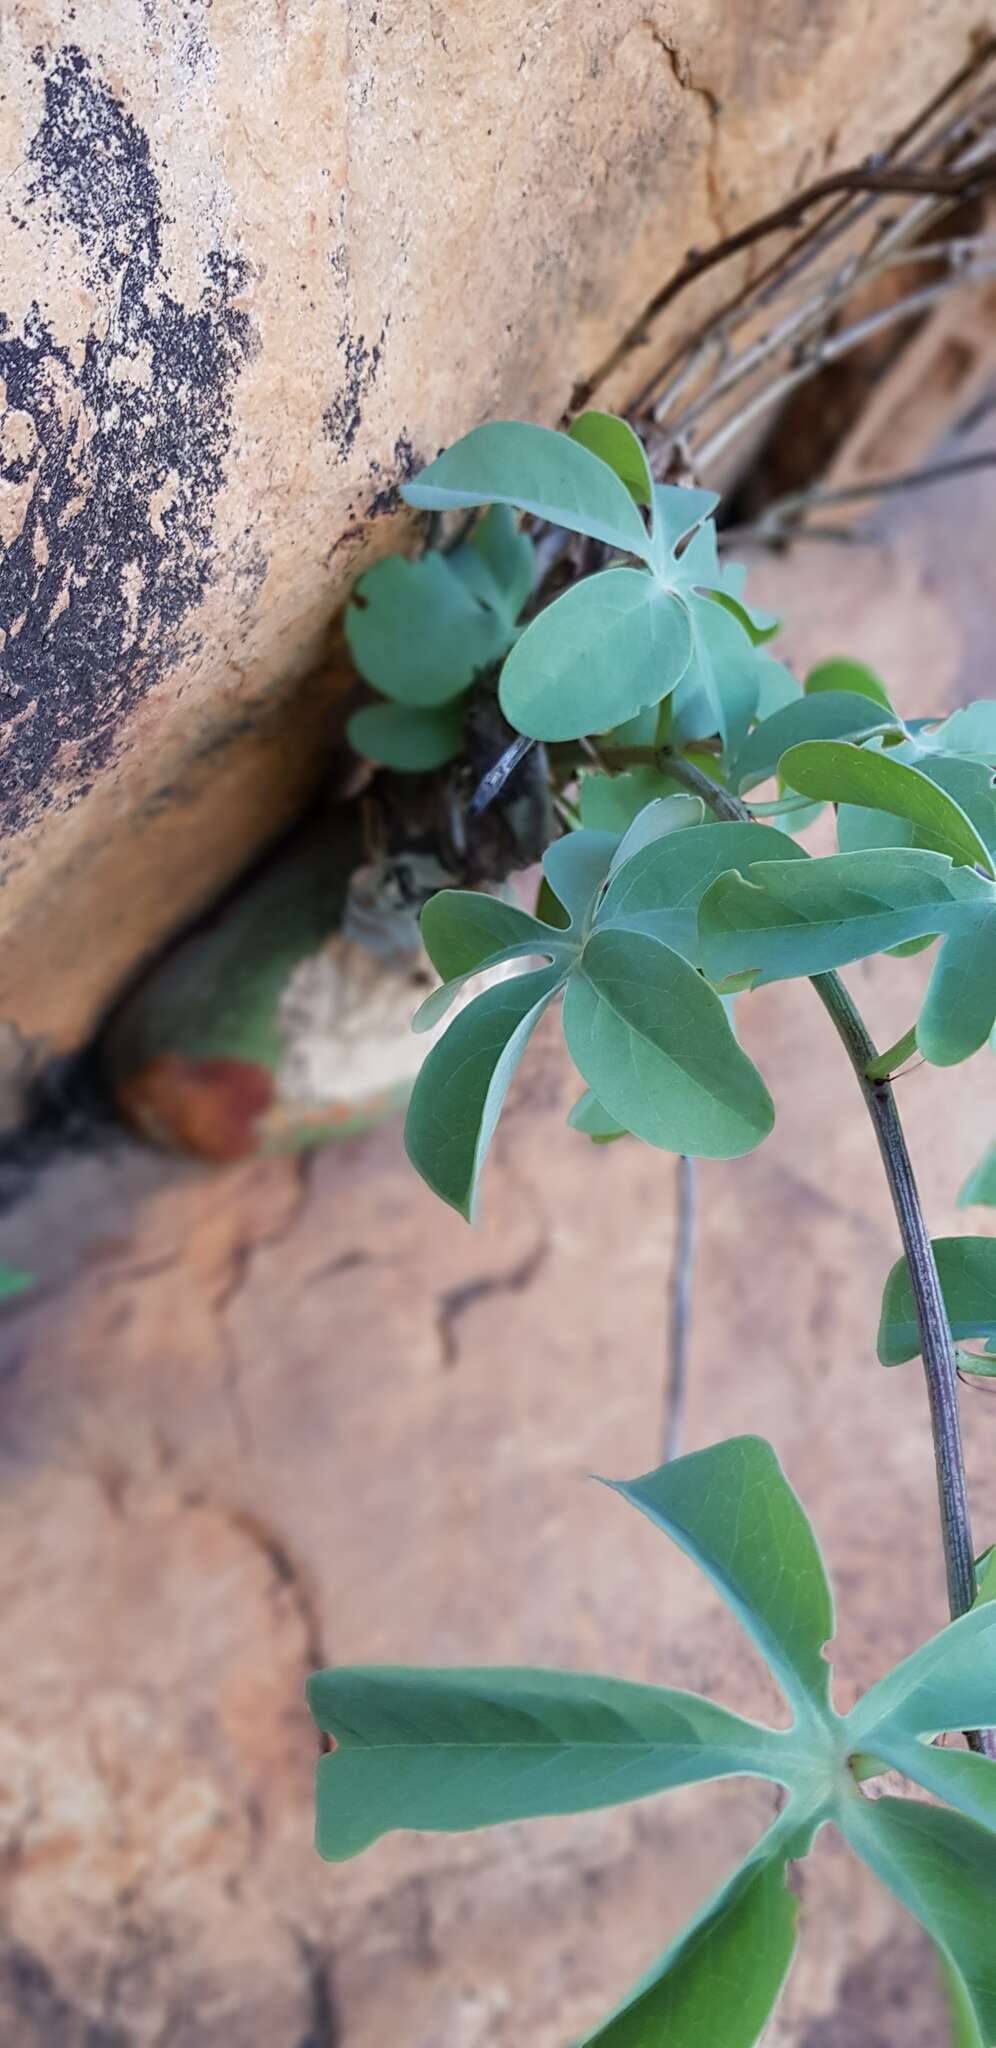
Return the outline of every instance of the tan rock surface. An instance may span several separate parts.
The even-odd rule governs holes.
[[[619,0],[591,9],[393,0],[316,8],[298,0],[117,0],[98,9],[20,0],[5,18],[0,140],[3,265],[0,618],[6,727],[0,1016],[63,1045],[77,1040],[140,957],[215,892],[286,819],[314,778],[338,685],[307,680],[324,658],[329,622],[361,560],[399,539],[394,492],[407,469],[483,417],[511,413],[552,421],[684,253],[769,206],[818,171],[881,146],[965,56],[979,17],[967,0],[867,7],[857,1],[671,5]],[[618,403],[647,366],[641,358],[601,394]]]

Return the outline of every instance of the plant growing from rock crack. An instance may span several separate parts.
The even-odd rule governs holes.
[[[578,795],[560,809],[572,828],[547,847],[538,913],[468,891],[442,891],[423,911],[423,940],[443,983],[419,1010],[416,1029],[438,1021],[467,979],[512,962],[514,974],[476,995],[431,1049],[413,1091],[405,1135],[412,1162],[431,1187],[468,1218],[513,1072],[542,1013],[561,997],[565,1043],[586,1089],[570,1121],[597,1141],[629,1133],[684,1156],[737,1157],[763,1140],[775,1114],[765,1081],[734,1035],[732,999],[767,981],[808,976],[843,1043],[874,1126],[904,1253],[885,1283],[878,1348],[884,1366],[924,1358],[952,1623],[841,1718],[832,1709],[821,1648],[833,1629],[830,1597],[814,1537],[770,1450],[754,1438],[723,1443],[618,1488],[701,1562],[764,1651],[795,1712],[788,1733],[755,1727],[694,1696],[567,1674],[345,1670],[312,1679],[312,1711],[340,1745],[319,1767],[319,1848],[349,1856],[389,1827],[458,1828],[615,1802],[700,1778],[743,1772],[783,1783],[789,1803],[744,1865],[593,2038],[620,2048],[749,2048],[766,2022],[791,1958],[795,1909],[784,1869],[830,1820],[931,1932],[946,1966],[957,2048],[996,2045],[996,1768],[996,1614],[992,1551],[975,1563],[961,1443],[956,1374],[996,1373],[996,1241],[972,1236],[930,1242],[889,1078],[914,1049],[939,1067],[957,1064],[996,1038],[996,704],[980,702],[945,718],[902,719],[880,681],[857,662],[824,663],[800,685],[765,649],[776,623],[746,604],[743,571],[718,560],[712,493],[654,484],[639,440],[622,421],[587,413],[567,436],[513,422],[474,429],[404,490],[409,502],[437,513],[493,508],[449,557],[370,572],[351,642],[376,682],[371,645],[397,649],[393,691],[404,700],[403,661],[438,661],[451,697],[504,652],[499,702],[513,731],[550,747],[551,774]],[[511,507],[590,542],[601,561],[518,630],[527,570],[496,625],[461,640],[454,560],[492,530],[512,554]],[[941,942],[916,1023],[880,1055],[836,969],[875,954],[909,953]],[[863,1794],[859,1781],[886,1766],[902,1772],[955,1811]],[[838,852],[815,858],[793,837],[825,803],[836,806]],[[991,1153],[963,1189],[964,1202],[996,1198]],[[934,1749],[934,1735],[965,1729],[969,1752]],[[446,591],[436,625],[413,628],[430,610],[430,584]],[[760,803],[750,793],[774,777],[777,797]]]

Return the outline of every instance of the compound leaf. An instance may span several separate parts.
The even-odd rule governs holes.
[[[811,1526],[769,1443],[755,1436],[740,1436],[683,1457],[631,1483],[610,1482],[618,1492],[666,1532],[710,1578],[755,1643],[795,1706],[825,1714],[829,1706],[829,1669],[821,1650],[834,1632],[833,1601],[819,1548]]]
[[[996,1239],[966,1236],[933,1239],[933,1247],[948,1316],[955,1340],[996,1336]],[[920,1354],[920,1341],[907,1262],[903,1258],[891,1269],[885,1285],[878,1336],[878,1357],[886,1367],[907,1361]]]
[[[736,1157],[754,1148],[770,1130],[774,1115],[771,1099],[756,1068],[738,1046],[720,999],[678,954],[645,933],[596,928],[588,940],[565,997],[564,1029],[569,1051],[584,1080],[615,1119],[646,1142],[674,1151],[709,1157]]]
[[[440,1040],[430,1050],[415,1082],[405,1126],[405,1143],[410,1161],[431,1189],[470,1221],[474,1212],[479,1178],[515,1068],[542,1013],[563,980],[563,969],[551,967],[523,974],[482,992],[456,1017]]]
[[[568,740],[603,731],[635,716],[644,706],[655,705],[676,686],[689,663],[692,633],[684,606],[644,571],[624,567],[605,570],[574,585],[537,616],[525,630],[504,665],[499,692],[503,713],[516,730],[545,741]]]
[[[425,1670],[372,1666],[318,1672],[308,1682],[309,1705],[319,1727],[336,1737],[337,1749],[320,1760],[318,1772],[318,1849],[334,1861],[353,1856],[390,1829],[462,1831],[517,1819],[590,1810],[638,1799],[677,1785],[732,1775],[778,1777],[784,1738],[693,1694],[583,1674],[518,1668]]]
[[[966,916],[963,930],[950,934],[935,963],[917,1024],[917,1046],[929,1062],[943,1067],[961,1062],[984,1046],[996,1020],[996,902]]]
[[[460,753],[463,742],[464,705],[461,699],[432,710],[387,702],[365,706],[353,714],[347,722],[347,737],[354,750],[369,760],[396,771],[414,773],[430,771],[442,766]]]
[[[450,447],[401,490],[402,497],[410,506],[437,511],[497,503],[515,506],[539,518],[589,536],[617,550],[649,559],[649,538],[633,497],[611,467],[577,440],[547,428],[511,420],[480,425]]]
[[[568,430],[571,439],[577,441],[609,466],[625,485],[636,503],[649,508],[652,504],[653,484],[643,444],[626,420],[594,409],[578,415]]]

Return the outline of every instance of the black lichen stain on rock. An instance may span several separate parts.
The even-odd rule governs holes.
[[[344,379],[342,387],[323,414],[323,425],[326,436],[340,457],[346,457],[351,451],[362,421],[362,401],[374,382],[381,359],[387,328],[386,320],[377,341],[371,344],[361,335],[356,337],[348,320],[339,333],[339,345],[343,355]]]
[[[4,742],[0,826],[13,832],[38,814],[57,789],[62,804],[76,800],[113,752],[116,730],[132,707],[197,642],[190,623],[214,570],[213,520],[231,438],[233,389],[241,367],[257,346],[251,320],[236,302],[250,275],[243,258],[217,249],[209,255],[200,300],[190,311],[165,289],[162,199],[147,136],[78,49],[60,49],[46,75],[44,113],[28,155],[28,199],[50,233],[68,226],[83,247],[82,276],[96,305],[86,340],[76,350],[60,341],[34,304],[19,335],[0,313],[0,370],[7,409],[0,418],[0,477],[22,491],[23,518],[0,571],[0,709]]]

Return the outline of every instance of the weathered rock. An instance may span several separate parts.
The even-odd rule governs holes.
[[[316,781],[339,684],[324,673],[329,623],[357,566],[400,537],[395,491],[408,470],[480,418],[511,413],[552,421],[683,254],[780,199],[817,170],[881,146],[967,52],[978,17],[968,0],[868,9],[857,0],[724,7],[712,0],[646,10],[645,0],[618,0],[584,13],[404,0],[317,9],[292,0],[190,7],[177,0],[118,0],[96,12],[25,0],[6,22],[0,144],[4,258],[0,612],[6,725],[1,1016],[60,1045],[76,1043],[139,960],[278,833]],[[618,403],[666,341],[655,334],[598,394]]]

